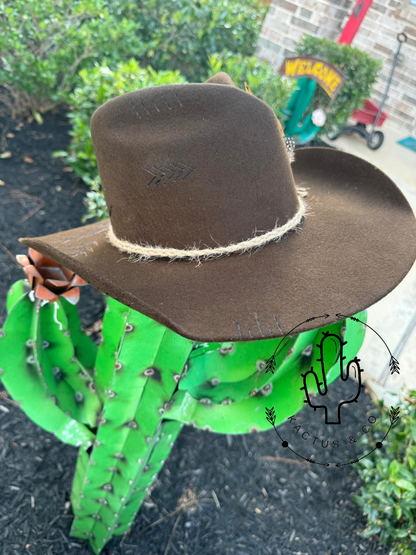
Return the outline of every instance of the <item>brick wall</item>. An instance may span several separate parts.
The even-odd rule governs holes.
[[[386,108],[392,122],[406,131],[415,133],[416,127],[416,7],[410,7],[407,0],[377,0],[370,8],[352,44],[376,57],[383,60],[383,68],[379,80],[375,85],[372,97],[375,101],[381,101],[397,46],[396,35],[400,32],[406,32],[409,41],[402,47],[401,54],[393,79]],[[269,11],[265,19],[256,51],[258,57],[279,68],[284,58],[293,55],[296,43],[304,33],[333,40],[337,39],[355,3],[353,0],[272,0]]]

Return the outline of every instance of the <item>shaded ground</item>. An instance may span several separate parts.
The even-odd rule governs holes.
[[[0,187],[0,326],[5,317],[4,299],[7,290],[13,282],[23,277],[20,267],[14,259],[13,255],[26,252],[27,248],[18,242],[19,237],[44,235],[80,226],[85,210],[83,200],[86,189],[82,182],[77,182],[69,169],[64,167],[61,160],[51,158],[51,154],[56,150],[65,150],[69,142],[68,131],[70,127],[66,118],[62,115],[47,114],[42,127],[35,123],[21,127],[16,122],[0,119],[0,152],[10,152],[12,157],[0,160],[0,180],[6,184]],[[91,325],[102,306],[101,295],[91,288],[84,297],[81,310],[85,326]],[[7,137],[11,133],[15,137]]]
[[[351,466],[339,469],[305,465],[299,460],[283,462],[266,460],[262,457],[289,457],[288,451],[281,448],[274,431],[244,436],[223,436],[186,427],[183,431],[153,490],[129,534],[113,540],[103,551],[103,555],[171,555],[175,554],[210,555],[216,552],[227,555],[337,555],[342,554],[387,555],[388,549],[356,535],[365,523],[358,508],[351,502],[350,495],[359,491],[359,477]],[[0,385],[0,555],[88,555],[92,553],[86,543],[68,536],[72,517],[68,503],[77,450],[62,444],[32,423],[5,395]],[[49,158],[52,151],[65,148],[68,142],[68,125],[63,115],[48,115],[42,128],[34,123],[18,131],[13,123],[2,135],[3,149],[13,152],[11,158],[0,161],[0,179],[7,184],[0,187],[0,300],[2,323],[4,315],[3,303],[8,287],[23,275],[11,256],[24,251],[17,240],[19,236],[45,234],[81,225],[83,193],[74,182],[72,174],[64,171],[61,161]],[[90,287],[82,293],[81,313],[85,326],[91,325],[102,313],[101,296]],[[352,424],[360,428],[371,405],[368,397],[349,414]],[[8,132],[16,135],[4,144]],[[336,383],[331,391],[336,395],[340,386]],[[325,428],[315,430],[325,436]],[[35,163],[23,161],[26,155]]]

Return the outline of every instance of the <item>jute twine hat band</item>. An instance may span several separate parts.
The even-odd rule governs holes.
[[[133,243],[129,241],[119,239],[116,235],[110,223],[107,235],[108,241],[121,252],[131,254],[130,259],[136,262],[144,260],[152,260],[158,258],[198,260],[202,259],[207,260],[233,254],[246,252],[256,248],[260,248],[264,246],[268,243],[280,240],[287,232],[294,230],[300,230],[302,219],[307,215],[307,205],[303,199],[307,194],[307,189],[298,187],[297,189],[299,202],[299,206],[297,211],[294,216],[287,221],[284,225],[275,227],[271,230],[265,233],[237,243],[230,243],[229,245],[202,249],[193,248],[179,249]]]

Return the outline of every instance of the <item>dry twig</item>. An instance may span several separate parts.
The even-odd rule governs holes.
[[[183,513],[183,509],[182,509],[179,514],[177,518],[175,523],[168,541],[168,543],[165,550],[164,555],[167,555],[171,545],[174,534],[181,518]]]
[[[12,197],[17,200],[20,200],[23,206],[25,206],[25,199],[33,201],[37,204],[31,211],[18,222],[19,224],[23,223],[29,219],[42,208],[45,206],[45,202],[40,198],[36,196],[29,194],[19,190],[13,189],[11,192]]]
[[[11,253],[9,249],[1,243],[0,242],[0,247],[11,260],[12,260],[14,264],[17,268],[21,268],[21,267],[17,262],[15,256]]]
[[[19,403],[18,403],[12,399],[9,398],[8,393],[7,391],[4,391],[0,392],[0,399],[14,406],[18,407],[20,406]]]
[[[194,497],[185,502],[180,500],[179,506],[173,511],[165,516],[160,518],[143,529],[136,535],[139,536],[149,529],[159,524],[165,520],[172,517],[180,511],[183,511],[188,508],[191,510],[195,510],[198,506],[198,501],[205,502],[215,502],[210,498],[203,498],[199,499]]]

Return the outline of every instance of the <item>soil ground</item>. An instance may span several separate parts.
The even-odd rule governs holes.
[[[361,483],[354,467],[324,468],[291,458],[282,448],[274,431],[244,436],[224,436],[185,427],[130,532],[123,537],[112,540],[104,550],[102,555],[172,555],[176,554],[209,555],[216,553],[228,555],[388,555],[388,548],[379,546],[376,540],[363,539],[357,534],[366,523],[350,496],[359,493]],[[69,537],[72,516],[69,504],[70,489],[77,453],[32,423],[6,395],[0,384],[0,555],[90,555],[92,551],[85,542]],[[16,122],[2,120],[1,149],[13,153],[10,158],[0,160],[0,179],[6,184],[0,187],[1,216],[0,221],[0,326],[4,319],[4,299],[11,284],[23,275],[12,256],[26,251],[18,242],[19,237],[31,235],[37,236],[79,226],[85,210],[83,203],[85,186],[75,181],[72,173],[65,170],[60,159],[51,159],[52,151],[65,149],[69,142],[67,121],[64,114],[48,114],[42,127],[32,123],[19,128]],[[103,313],[102,295],[89,286],[82,292],[80,310],[85,327],[92,325]],[[362,423],[372,405],[368,396],[350,414],[351,422]],[[341,384],[335,383],[331,390],[335,398]],[[263,457],[281,457],[286,461],[267,460]]]

